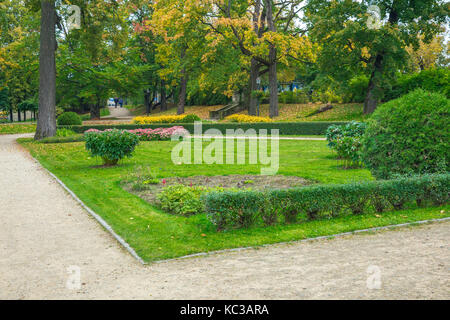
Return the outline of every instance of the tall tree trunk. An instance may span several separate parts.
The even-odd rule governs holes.
[[[144,102],[145,106],[146,114],[149,115],[151,110],[150,109],[151,105],[150,107],[150,90],[148,89],[147,88],[144,92]]]
[[[370,77],[363,108],[364,114],[368,114],[373,113],[376,108],[377,107],[381,90],[380,85],[380,79],[382,75],[382,63],[383,57],[381,54],[377,54],[375,61],[373,70]]]
[[[251,58],[250,73],[249,83],[248,90],[246,100],[248,107],[248,114],[255,116],[257,113],[257,108],[258,98],[253,96],[253,92],[258,89],[257,86],[257,79],[259,76],[259,68],[260,66],[257,60],[253,57]],[[261,0],[254,0],[254,11],[252,19],[253,26],[253,30],[260,39],[261,35],[259,21],[261,12]]]
[[[23,111],[23,117],[24,115],[23,119],[24,117],[24,121],[26,121],[26,110]]]
[[[9,110],[10,121],[13,122],[14,121],[13,114],[13,109],[11,106]]]
[[[257,111],[257,98],[253,96],[253,91],[257,90],[257,79],[259,75],[259,64],[253,57],[251,60],[250,73],[249,86],[247,99],[248,103],[248,111],[249,115],[256,115]]]
[[[185,110],[186,97],[187,87],[187,79],[186,70],[187,69],[183,68],[180,83],[180,87],[179,100],[177,110],[177,115],[184,114]]]
[[[271,59],[271,63],[269,67],[269,89],[270,93],[269,106],[269,114],[270,118],[276,117],[279,115],[278,98],[278,92],[277,69],[277,65],[276,61]],[[270,48],[270,55],[272,55],[276,58],[276,49],[274,48]]]
[[[271,118],[275,117],[279,115],[278,102],[278,89],[277,74],[277,70],[276,49],[273,44],[269,44],[269,89],[270,93],[269,108],[269,115]],[[272,2],[271,0],[264,0],[266,9],[266,13],[267,25],[268,29],[272,32],[276,32],[276,28],[273,21]]]
[[[56,13],[54,0],[41,0],[41,18],[40,41],[39,71],[40,75],[39,86],[39,114],[35,136],[36,140],[56,135],[56,118],[55,114],[56,110],[56,77],[55,54],[56,46],[55,27]]]
[[[163,80],[161,80],[161,111],[166,111],[167,109],[167,98],[166,94],[165,81]]]
[[[381,81],[383,74],[383,53],[381,52],[376,56],[373,70],[370,77],[364,104],[363,113],[368,114],[373,113],[377,106],[381,93]],[[396,4],[399,3],[394,1],[391,6],[389,14],[388,23],[393,26],[398,25],[399,20],[399,16],[397,10]]]
[[[21,119],[21,111],[19,110],[17,111],[18,115],[18,120],[20,123]]]
[[[94,103],[90,104],[90,119],[92,120],[96,120],[100,119],[100,105],[101,103],[99,99],[98,98],[96,103]]]

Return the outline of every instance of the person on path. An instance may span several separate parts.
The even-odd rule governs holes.
[[[117,108],[119,100],[119,98],[114,98],[115,109],[116,108]]]
[[[124,107],[123,106],[123,99],[121,98],[120,97],[119,102],[120,108]]]

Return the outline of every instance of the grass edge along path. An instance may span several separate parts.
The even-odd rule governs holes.
[[[323,236],[330,236],[341,233],[376,227],[380,227],[418,221],[445,218],[449,216],[449,205],[439,207],[421,208],[410,207],[406,210],[386,212],[381,214],[369,213],[357,216],[353,215],[289,225],[279,225],[271,227],[243,229],[217,233],[204,214],[187,218],[170,215],[160,211],[138,197],[127,192],[122,189],[117,179],[108,183],[99,181],[99,185],[93,189],[88,186],[82,177],[52,163],[52,159],[44,157],[34,148],[34,144],[22,139],[18,141],[48,170],[54,174],[90,208],[107,222],[119,236],[127,242],[145,262],[149,262],[170,259],[199,253],[244,247],[255,247],[263,245],[294,241]]]

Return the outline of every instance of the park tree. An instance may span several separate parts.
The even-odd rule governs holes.
[[[39,66],[39,107],[37,125],[35,139],[38,140],[48,137],[56,135],[56,118],[55,114],[56,104],[56,67],[55,62],[56,40],[55,30],[56,14],[55,4],[54,0],[41,0],[41,16],[40,39]]]
[[[3,74],[2,74],[0,70],[0,111],[9,111],[10,113],[10,117],[12,117],[12,111],[10,105],[11,107],[9,100],[9,89],[6,85],[5,79]]]
[[[405,48],[411,45],[416,49],[419,44],[418,33],[422,36],[424,42],[429,42],[441,30],[449,11],[448,3],[438,0],[419,0],[415,1],[397,0],[356,1],[346,0],[310,0],[307,9],[307,23],[309,34],[321,47],[318,61],[322,71],[327,73],[339,81],[345,81],[351,78],[356,74],[365,74],[369,79],[364,105],[364,112],[369,113],[373,112],[382,96],[384,88],[390,79],[394,77],[397,71],[404,69],[408,59],[408,55]]]
[[[32,10],[21,1],[5,0],[0,3],[0,73],[2,73],[3,81],[2,85],[8,88],[10,118],[13,119],[13,111],[17,109],[19,104],[23,101],[36,98],[38,94],[39,68],[39,12]],[[20,113],[18,113],[20,121],[21,120]]]
[[[80,26],[71,30],[63,23],[60,37],[58,57],[58,104],[72,106],[77,104],[82,108],[90,109],[91,119],[96,119],[100,117],[100,108],[104,106],[108,97],[113,90],[118,91],[130,88],[140,81],[131,81],[139,78],[135,67],[122,63],[125,45],[129,30],[126,22],[127,14],[126,8],[115,1],[106,1],[96,0],[87,2],[79,0],[71,3],[80,7]],[[70,12],[61,8],[60,12],[63,22]]]
[[[436,36],[428,43],[423,40],[423,36],[419,34],[419,43],[417,47],[411,45],[405,48],[409,56],[409,65],[408,69],[412,72],[419,72],[423,70],[431,68],[440,66],[440,64],[445,64],[446,57],[448,54],[448,45],[449,44],[445,45],[443,36]]]
[[[130,20],[133,31],[128,46],[129,50],[128,53],[129,58],[133,59],[133,63],[140,65],[145,66],[146,70],[143,74],[143,86],[140,90],[144,97],[144,103],[146,114],[148,114],[157,107],[160,106],[161,111],[167,110],[167,99],[174,95],[174,90],[167,91],[166,82],[170,82],[170,80],[164,79],[159,75],[159,71],[163,68],[158,62],[156,58],[157,52],[157,44],[162,40],[159,36],[155,34],[149,26],[149,21],[153,15],[154,9],[153,2],[146,0],[131,0],[128,4],[131,18]],[[155,103],[157,95],[160,94],[160,101]]]
[[[188,81],[190,76],[197,71],[203,54],[205,35],[206,37],[206,28],[195,19],[194,13],[192,5],[192,1],[172,0],[158,0],[153,2],[153,10],[151,18],[146,20],[140,28],[151,31],[155,38],[156,53],[155,60],[161,67],[158,71],[160,78],[172,86],[178,86],[178,97],[177,114],[183,114],[185,111]]]
[[[267,73],[270,93],[270,117],[278,117],[278,92],[277,63],[282,63],[288,65],[290,60],[307,60],[312,58],[312,45],[304,35],[306,30],[301,29],[299,22],[301,13],[303,9],[302,1],[296,0],[277,1],[269,0],[253,0],[249,1],[237,0],[211,0],[209,1],[198,1],[190,2],[195,9],[196,18],[209,28],[209,32],[214,34],[219,40],[227,43],[248,58],[248,63],[242,64],[248,66],[249,73],[246,94],[246,99],[250,114],[256,114],[256,99],[251,93],[257,89],[257,79]]]

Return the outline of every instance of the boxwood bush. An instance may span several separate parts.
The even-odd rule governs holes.
[[[92,156],[100,156],[103,160],[104,165],[110,166],[111,165],[116,165],[118,161],[126,157],[131,157],[133,152],[139,141],[139,137],[135,134],[123,130],[111,129],[112,130],[100,131],[89,131],[84,134],[84,136],[86,143],[85,147]]]
[[[450,109],[450,100],[440,93],[431,93],[418,89],[398,99],[390,101],[378,107],[369,120],[363,139],[362,157],[365,164],[375,177],[385,179],[397,174],[418,174],[442,172],[449,172],[449,150],[450,132],[448,124]]]
[[[359,183],[328,185],[320,185],[298,188],[263,191],[228,191],[219,193],[211,192],[205,196],[205,206],[209,218],[216,226],[218,230],[272,225],[278,222],[287,223],[293,223],[300,220],[305,221],[317,219],[321,217],[331,218],[345,214],[361,214],[365,212],[382,212],[389,209],[400,210],[408,203],[415,201],[421,206],[430,205],[441,205],[447,203],[450,197],[450,174],[434,174],[387,180],[382,180]]]
[[[57,119],[57,124],[60,126],[79,125],[83,124],[82,123],[82,120],[80,116],[74,112],[63,112]]]

